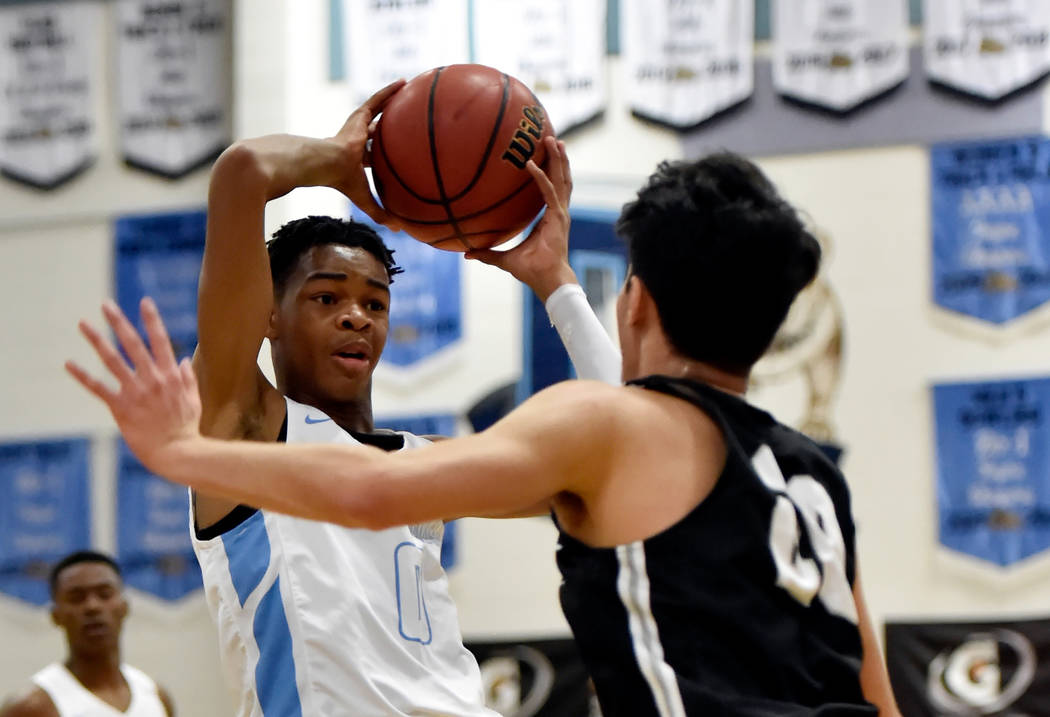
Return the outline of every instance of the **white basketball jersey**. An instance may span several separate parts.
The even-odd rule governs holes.
[[[207,600],[217,622],[223,663],[229,684],[236,686],[237,717],[305,717],[441,715],[499,717],[484,706],[479,669],[473,655],[463,646],[456,609],[449,595],[447,577],[439,562],[444,526],[440,521],[379,531],[346,528],[259,510],[238,526],[213,539],[193,542],[202,570]],[[287,399],[287,443],[358,443],[329,417],[318,410]],[[426,445],[427,440],[405,433],[405,449]]]
[[[84,687],[63,664],[55,663],[42,669],[32,677],[32,681],[47,693],[61,717],[167,717],[167,712],[159,697],[157,685],[148,675],[129,665],[121,665],[120,669],[130,689],[131,699],[128,709],[122,712],[100,699]]]

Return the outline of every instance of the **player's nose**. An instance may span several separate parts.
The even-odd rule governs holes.
[[[354,305],[349,308],[340,314],[338,318],[338,322],[341,328],[348,330],[353,330],[360,331],[366,328],[370,322],[368,314],[360,306]]]

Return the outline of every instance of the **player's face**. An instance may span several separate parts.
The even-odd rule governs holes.
[[[118,647],[122,623],[127,614],[128,606],[123,593],[122,581],[110,565],[103,563],[85,562],[72,565],[62,570],[56,583],[52,616],[53,622],[65,631],[71,649],[75,651],[107,651]]]
[[[376,257],[364,249],[339,245],[324,245],[313,248],[302,256],[275,310],[270,337],[273,345],[275,370],[282,389],[296,400],[322,406],[331,401],[350,401],[369,395],[371,376],[385,345],[388,330],[390,297],[389,281],[385,267]]]

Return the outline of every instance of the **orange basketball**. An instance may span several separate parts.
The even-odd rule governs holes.
[[[510,239],[526,227],[544,206],[542,195],[525,166],[530,158],[543,168],[547,154],[541,139],[553,133],[547,114],[533,93],[518,80],[492,68],[474,63],[435,68],[409,81],[386,103],[373,136],[371,154],[372,176],[384,209],[401,221],[407,234],[438,248],[455,251],[490,247]]]

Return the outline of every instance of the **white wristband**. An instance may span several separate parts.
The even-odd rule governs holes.
[[[579,378],[597,380],[616,385],[621,384],[621,355],[591,307],[581,286],[577,284],[566,284],[557,288],[547,299],[545,306],[552,324],[556,329],[567,351]]]

